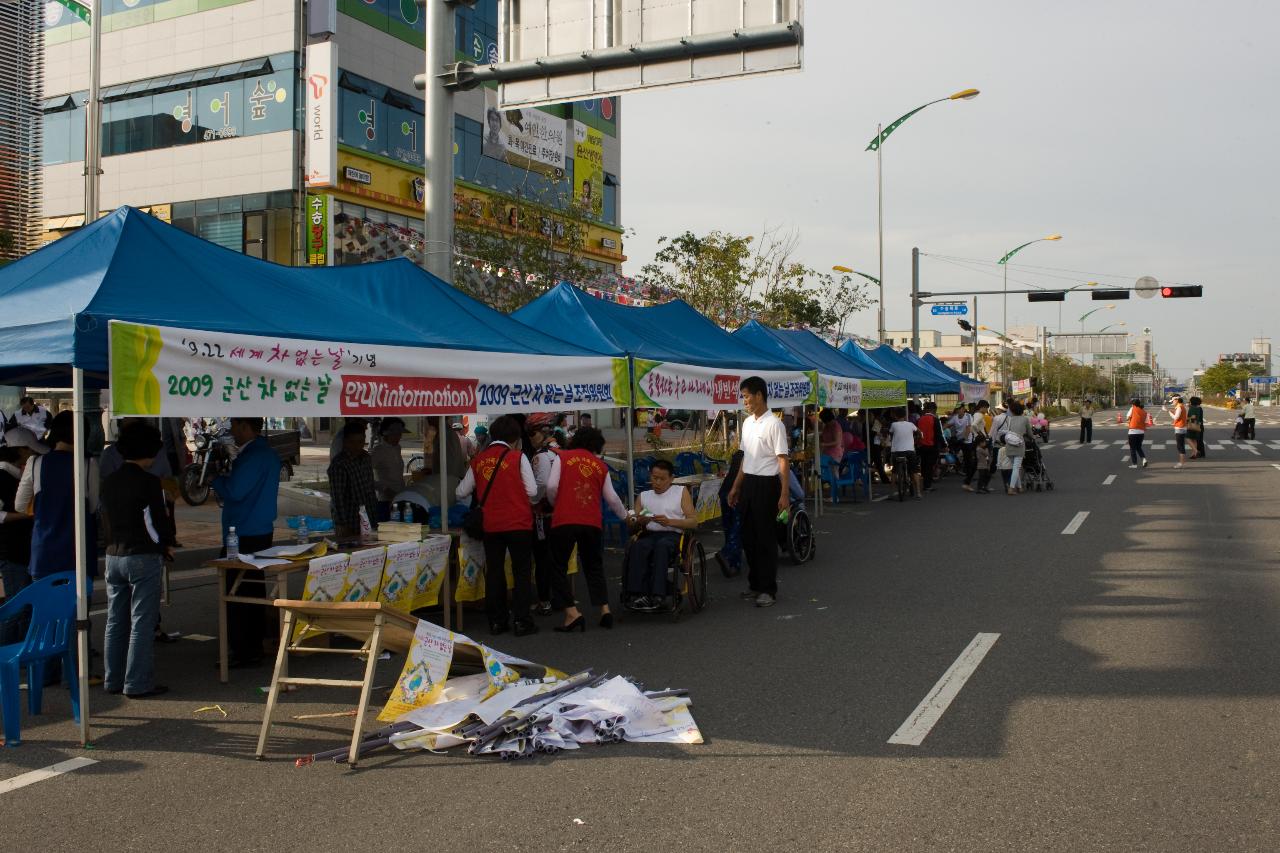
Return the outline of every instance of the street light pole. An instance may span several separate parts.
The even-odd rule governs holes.
[[[1007,298],[1008,294],[1007,279],[1007,262],[1023,249],[1035,243],[1046,241],[1057,241],[1062,239],[1061,235],[1055,233],[1042,238],[1038,238],[1022,244],[1007,252],[997,263],[1003,267],[1003,321],[1002,325],[1004,334],[1007,339]],[[1007,361],[1002,357],[1001,374],[1002,392],[1007,383]]]
[[[878,332],[877,341],[882,345],[885,341],[886,324],[885,318],[884,285],[884,253],[882,155],[883,130],[882,125],[878,124],[877,129],[877,143],[876,147],[877,167],[878,227],[878,286],[879,290],[878,313]]]
[[[878,243],[879,267],[878,276],[879,290],[878,327],[878,343],[885,344],[885,306],[883,281],[884,277],[883,212],[882,145],[885,139],[909,118],[924,109],[937,103],[950,100],[971,100],[979,95],[979,90],[971,88],[959,91],[949,96],[929,102],[910,111],[886,127],[881,124],[877,124],[877,134],[865,150],[875,150],[877,157]]]

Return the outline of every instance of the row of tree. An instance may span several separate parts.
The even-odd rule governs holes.
[[[819,271],[799,260],[800,239],[797,231],[767,227],[761,235],[737,235],[716,230],[701,236],[688,231],[660,239],[658,255],[640,273],[644,282],[690,303],[696,309],[728,328],[754,318],[774,326],[806,326],[837,340],[851,315],[873,303],[863,279]],[[456,252],[461,261],[454,282],[464,290],[501,311],[511,313],[563,280],[583,284],[600,278],[600,268],[584,254],[593,220],[578,206],[528,194],[491,199],[490,209],[468,210],[455,226]]]

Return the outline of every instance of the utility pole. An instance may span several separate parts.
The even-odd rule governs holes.
[[[441,76],[445,65],[453,61],[455,50],[455,7],[457,0],[423,0],[426,19],[425,48],[425,73],[422,79],[425,105],[424,130],[426,145],[426,191],[424,195],[424,264],[427,271],[449,283],[453,283],[453,152],[454,122],[453,93]]]
[[[973,353],[973,375],[975,380],[980,380],[979,357],[979,331],[978,308],[978,298],[975,294],[973,297],[973,317],[972,321]]]
[[[912,247],[912,290],[911,294],[912,306],[912,322],[911,345],[912,351],[918,355],[919,345],[919,308],[921,304],[919,286],[919,257],[920,253],[918,247]]]

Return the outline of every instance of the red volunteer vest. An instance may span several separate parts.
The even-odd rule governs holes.
[[[917,423],[917,427],[920,431],[921,436],[919,442],[922,447],[927,447],[931,448],[935,446],[936,430],[936,425],[937,421],[936,417],[930,414],[925,414],[920,417]]]
[[[608,473],[605,463],[588,450],[563,450],[559,455],[560,474],[558,494],[552,517],[552,528],[568,525],[602,526],[602,516],[601,503],[603,486]]]
[[[492,488],[484,502],[484,529],[487,534],[514,531],[531,531],[533,527],[533,516],[532,507],[525,492],[521,474],[522,453],[516,449],[510,449],[503,445],[492,445],[474,457],[470,465],[476,483],[474,497],[477,502],[484,498],[489,480],[494,476],[499,457],[508,449]]]

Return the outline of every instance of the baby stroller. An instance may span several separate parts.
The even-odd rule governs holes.
[[[1026,442],[1025,453],[1023,461],[1021,478],[1024,490],[1046,491],[1054,490],[1054,484],[1048,473],[1045,465],[1042,451],[1034,438]]]
[[[1236,417],[1233,435],[1233,440],[1245,440],[1248,438],[1247,429],[1243,415],[1239,415]]]

